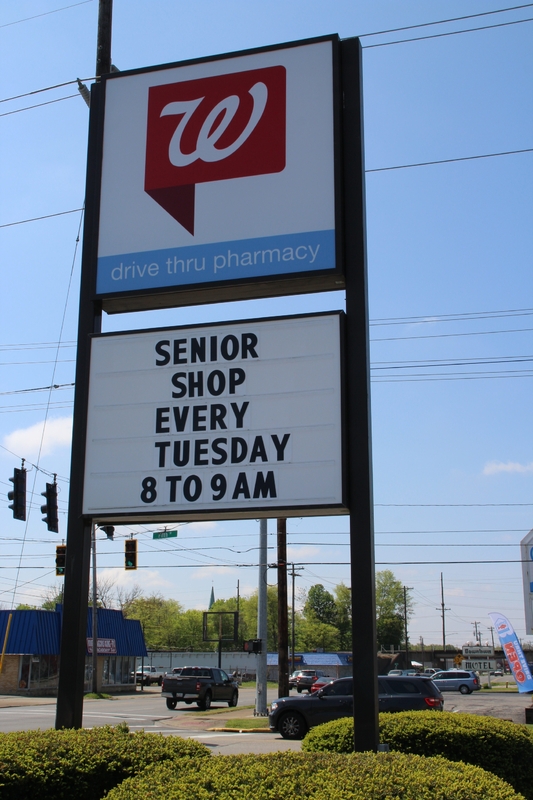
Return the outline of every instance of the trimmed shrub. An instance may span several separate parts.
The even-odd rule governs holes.
[[[301,798],[308,800],[409,800],[524,800],[507,783],[479,768],[435,757],[431,758],[395,753],[361,753],[348,755],[279,752],[263,755],[218,756],[195,763],[191,760],[179,765],[178,769],[169,763],[149,768],[137,776],[127,780],[109,793],[107,800],[222,800],[283,800]]]
[[[442,756],[452,761],[463,761],[489,771],[506,781],[529,800],[533,800],[533,738],[525,726],[494,718],[468,714],[458,714],[447,712],[437,713],[430,711],[420,712],[381,713],[379,718],[380,728],[380,742],[388,744],[391,750],[428,756]],[[308,733],[302,744],[302,749],[307,752],[324,752],[351,753],[353,749],[353,719],[344,718],[315,727]]]
[[[174,768],[179,771],[179,764],[192,758],[210,757],[210,751],[195,741],[141,732],[131,734],[125,725],[114,728],[109,726],[87,730],[46,730],[0,733],[0,795],[3,800],[21,800],[32,797],[42,800],[99,800],[112,788],[128,777],[135,775],[149,765],[167,760],[180,761]]]
[[[340,754],[349,754],[353,752],[354,746],[354,721],[352,717],[345,717],[316,726],[310,729],[306,735],[302,743],[302,751],[311,753],[324,752],[330,752]]]

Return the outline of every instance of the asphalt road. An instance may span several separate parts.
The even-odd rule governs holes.
[[[278,735],[265,732],[231,732],[208,730],[223,726],[228,718],[240,718],[253,716],[255,689],[241,689],[238,709],[230,709],[224,704],[215,704],[211,712],[207,715],[195,706],[178,706],[174,712],[168,710],[157,686],[132,695],[126,695],[107,700],[84,700],[83,727],[115,725],[125,721],[132,731],[142,730],[167,735],[177,735],[197,740],[209,747],[212,752],[229,754],[240,753],[264,753],[279,750],[300,750],[301,743],[286,741]],[[455,692],[445,694],[445,711],[463,712],[493,716],[524,724],[525,720],[525,707],[531,704],[531,695],[508,694],[495,692],[479,692],[464,696]],[[0,699],[0,732],[53,728],[55,724],[55,699],[9,698],[3,695]],[[274,700],[275,690],[270,690],[268,701]],[[269,724],[265,718],[265,728]]]

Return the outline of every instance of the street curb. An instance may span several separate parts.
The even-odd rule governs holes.
[[[216,727],[205,729],[210,732],[221,732],[244,733],[271,733],[270,728],[260,728],[242,729],[236,728]]]

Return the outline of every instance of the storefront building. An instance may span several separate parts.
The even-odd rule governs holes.
[[[0,694],[28,694],[38,696],[56,696],[60,665],[60,642],[62,607],[57,605],[55,612],[41,609],[29,610],[0,611]],[[138,658],[146,657],[147,653],[140,621],[125,618],[120,610],[98,608],[97,616],[98,647],[97,651],[98,691],[135,691],[135,666]],[[85,677],[85,692],[92,689],[92,611],[90,607],[87,622],[87,647]]]

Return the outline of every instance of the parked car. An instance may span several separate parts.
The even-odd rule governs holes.
[[[295,670],[297,671],[293,671],[289,677],[289,690],[296,687],[296,679],[300,674],[303,670]]]
[[[333,681],[309,696],[277,698],[271,705],[269,715],[269,726],[271,731],[279,732],[284,739],[302,739],[311,727],[336,719],[353,715],[353,678],[343,678]],[[431,710],[442,711],[444,702],[442,695],[430,678],[422,676],[378,676],[378,689],[379,711],[395,712],[409,710]]]
[[[392,676],[399,675],[404,675],[415,676],[420,674],[416,669],[412,668],[408,669],[396,669],[390,670],[387,674]]]
[[[322,679],[318,679],[311,685],[310,690],[311,693],[314,693],[320,689],[327,685],[331,682],[331,678],[320,678]]]
[[[167,709],[174,710],[179,702],[184,702],[188,705],[195,701],[201,710],[209,709],[212,702],[227,702],[229,707],[237,707],[239,694],[237,682],[228,676],[224,670],[210,667],[184,666],[178,674],[165,674],[162,685],[162,696],[166,698]]]
[[[465,695],[481,689],[481,683],[479,677],[475,671],[465,670],[453,669],[451,670],[438,672],[432,676],[432,680],[441,692],[448,691],[458,691]]]
[[[499,677],[503,677],[504,673],[502,669],[497,669],[490,672],[491,677],[492,676]]]
[[[323,671],[310,669],[308,670],[299,670],[297,674],[289,679],[289,688],[296,688],[297,692],[300,693],[304,690],[311,691],[311,687],[318,679],[325,678],[330,678]]]
[[[135,676],[136,683],[139,683],[149,687],[152,684],[157,684],[161,686],[165,672],[164,668],[157,668],[153,666],[147,666],[136,671]]]

